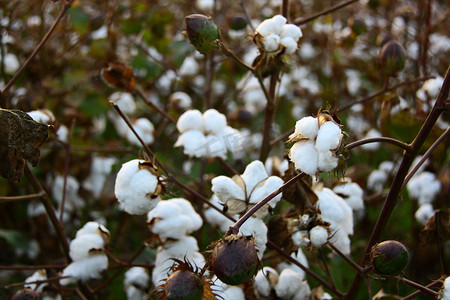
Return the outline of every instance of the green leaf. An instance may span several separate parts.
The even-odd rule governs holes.
[[[90,19],[89,15],[84,12],[83,11],[81,7],[74,7],[69,9],[68,13],[71,17],[71,21],[72,25],[77,32],[81,34],[86,34],[88,31],[88,23]]]
[[[5,239],[9,246],[10,246],[14,249],[21,248],[25,248],[27,247],[29,243],[29,239],[23,234],[19,232],[14,230],[0,229],[0,238],[1,238]]]

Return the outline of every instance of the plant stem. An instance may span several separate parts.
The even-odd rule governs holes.
[[[38,54],[46,42],[49,40],[57,26],[66,14],[67,10],[71,7],[73,0],[70,0],[65,2],[63,7],[58,16],[49,30],[41,41],[31,54],[17,72],[11,80],[10,80],[2,91],[3,96],[8,92],[11,87],[18,79],[28,66],[36,55]]]
[[[269,92],[265,92],[267,103],[266,103],[264,124],[263,131],[263,137],[262,144],[260,152],[259,160],[263,162],[266,160],[269,154],[271,146],[270,139],[270,134],[275,114],[276,106],[276,96],[275,98],[276,84],[277,86],[279,72],[277,71],[271,75],[270,81]],[[262,88],[265,89],[262,79],[260,78],[261,76],[258,71],[258,79]]]
[[[0,196],[0,204],[6,203],[9,202],[26,200],[30,200],[43,197],[45,194],[45,192],[41,192],[43,191],[34,194],[30,194],[21,196]]]
[[[410,145],[395,139],[387,137],[375,137],[371,138],[368,138],[359,140],[349,144],[344,147],[349,150],[356,147],[366,144],[370,143],[381,142],[389,143],[399,147],[407,151],[410,151]]]
[[[411,149],[409,152],[405,152],[399,168],[391,186],[391,188],[387,196],[383,207],[366,248],[362,261],[360,265],[363,266],[368,262],[371,249],[380,238],[395,207],[398,202],[399,195],[402,189],[403,183],[410,167],[415,157],[419,151],[425,140],[431,131],[439,116],[444,111],[450,88],[450,66],[447,70],[443,84],[435,104],[416,137],[411,144]],[[355,277],[351,286],[346,295],[346,299],[354,299],[359,288],[362,276],[358,273]]]
[[[249,66],[234,54],[232,51],[227,48],[225,44],[221,41],[219,41],[219,45],[223,51],[226,56],[232,59],[237,63],[248,70],[253,73],[255,72],[255,69]]]
[[[154,104],[154,103],[147,99],[143,93],[139,88],[135,87],[134,89],[133,87],[133,93],[137,95],[139,97],[148,105],[172,123],[175,124],[176,124],[176,122],[171,116],[167,114],[167,112],[162,109]]]
[[[439,294],[435,291],[427,287],[410,280],[399,276],[394,277],[398,280],[402,281],[402,282],[419,290],[430,295],[431,295],[436,298],[438,295]]]
[[[298,26],[308,23],[315,19],[319,17],[333,12],[351,4],[358,1],[359,0],[350,0],[338,4],[332,7],[328,8],[309,17],[305,18],[301,18],[294,21],[293,23]]]
[[[403,300],[407,300],[412,299],[419,295],[423,293],[423,291],[421,290],[417,290],[411,294],[401,299]],[[430,288],[443,283],[439,280],[435,280],[435,281],[427,285],[426,288]]]

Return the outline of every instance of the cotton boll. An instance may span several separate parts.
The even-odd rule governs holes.
[[[408,182],[407,187],[409,194],[414,198],[418,199],[420,205],[427,203],[431,203],[439,192],[441,188],[441,183],[436,177],[436,175],[430,172],[425,171],[415,176]]]
[[[179,74],[182,76],[193,76],[197,74],[199,70],[199,65],[195,59],[196,58],[190,57],[186,57],[181,66],[179,70]]]
[[[213,9],[214,5],[214,0],[197,0],[196,3],[197,5],[201,10],[210,11]]]
[[[192,100],[190,96],[187,93],[180,91],[174,93],[169,96],[169,101],[177,107],[184,110],[190,108],[192,105]]]
[[[322,226],[316,226],[312,228],[309,233],[311,242],[314,247],[319,248],[327,242],[328,238],[328,233],[327,229]]]
[[[332,170],[337,167],[339,160],[339,158],[334,155],[331,151],[327,151],[323,152],[319,152],[318,165],[319,170],[325,172],[331,171]]]
[[[374,151],[380,148],[380,143],[378,142],[373,142],[375,143],[371,143],[363,144],[361,147],[366,150]],[[380,132],[376,129],[373,128],[369,130],[364,137],[365,138],[373,138],[380,137],[382,136]]]
[[[208,110],[204,112],[202,117],[203,121],[203,128],[206,134],[219,134],[227,125],[227,121],[225,116],[214,109],[208,109]]]
[[[279,48],[280,41],[280,37],[276,34],[271,34],[269,35],[263,39],[263,44],[265,51],[270,52],[274,52],[278,50]]]
[[[115,102],[123,113],[132,115],[136,110],[136,104],[132,94],[125,92],[115,92],[109,96],[109,101]]]
[[[36,271],[35,271],[31,276],[25,279],[25,283],[34,282],[36,281],[47,280],[47,274],[45,269],[40,269]],[[38,293],[42,293],[44,288],[44,287],[48,286],[48,283],[43,282],[45,283],[40,283],[39,286],[35,283],[27,284],[24,285],[24,288],[29,288],[36,291]]]
[[[302,33],[301,28],[293,24],[284,24],[281,31],[280,36],[282,39],[286,37],[290,37],[291,38],[296,42],[302,37]]]
[[[242,179],[245,183],[246,193],[249,198],[254,189],[257,184],[268,177],[268,176],[263,163],[259,160],[255,160],[246,166],[244,172],[241,176]]]
[[[246,299],[245,296],[243,289],[239,286],[225,286],[227,287],[218,294],[221,295],[223,300],[244,300]]]
[[[341,139],[342,135],[341,128],[335,123],[331,121],[328,121],[320,126],[316,141],[316,147],[319,152],[323,152],[336,149],[340,144]]]
[[[176,203],[183,213],[184,214],[190,217],[192,226],[188,229],[194,231],[200,229],[203,224],[203,221],[200,215],[196,212],[191,203],[187,200],[183,198],[173,198],[169,200],[166,201],[171,201],[172,203]]]
[[[311,117],[313,116],[309,116],[301,119],[297,121],[295,127],[295,132],[289,138],[299,135],[305,136],[303,137],[313,140],[316,138],[319,130],[318,122],[317,118]]]
[[[37,110],[31,111],[27,113],[34,121],[44,124],[51,124],[55,122],[55,120],[56,120],[54,115],[50,110],[46,109],[41,109]]]
[[[275,291],[277,296],[283,299],[294,299],[298,300],[303,299],[307,299],[310,294],[310,287],[300,274],[293,270],[287,268],[281,272],[279,276],[277,286],[276,284]]]
[[[204,147],[206,152],[206,157],[211,158],[215,157],[219,157],[226,160],[227,148],[223,140],[214,135],[208,135],[204,138],[206,138]]]
[[[264,267],[264,268],[260,270],[257,274],[254,279],[254,288],[257,294],[258,295],[264,297],[269,297],[273,288],[276,284],[278,280],[278,274],[276,270],[270,267]]]
[[[149,279],[149,275],[144,267],[131,267],[126,273],[125,271],[124,285],[126,289],[127,289],[132,286],[136,286],[143,290],[144,288],[145,290],[148,286]]]
[[[200,157],[204,157],[206,153],[206,147],[205,149],[206,142],[206,138],[204,134],[200,131],[196,130],[189,130],[180,135],[175,144],[175,147],[181,146],[185,147],[183,149],[184,154],[191,156]]]
[[[211,184],[212,182],[212,190],[219,200],[225,204],[229,199],[235,199],[245,201],[245,194],[241,187],[234,182],[231,178],[224,176],[219,176],[212,179]]]
[[[93,254],[88,257],[78,261],[75,261],[68,265],[63,271],[62,276],[64,277],[68,276],[73,278],[63,278],[60,282],[63,286],[74,282],[77,280],[86,281],[92,278],[97,279],[101,277],[101,272],[107,269],[108,265],[108,257],[104,254]]]
[[[266,37],[271,34],[280,34],[283,26],[286,22],[286,18],[280,15],[277,15],[273,17],[274,18],[264,20],[256,29],[255,31],[264,37]]]
[[[356,183],[351,182],[351,180],[347,179],[348,181],[333,188],[333,191],[338,194],[342,195],[344,199],[347,203],[352,209],[353,211],[360,210],[364,208],[363,195],[363,191],[361,187]]]
[[[417,221],[423,225],[425,225],[429,218],[433,216],[435,213],[435,211],[431,203],[425,203],[421,205],[415,213],[415,217]]]
[[[5,68],[5,72],[9,74],[13,74],[19,69],[20,65],[19,61],[16,55],[11,53],[7,53],[4,57],[3,60]]]
[[[294,53],[297,49],[297,43],[293,38],[289,37],[283,37],[280,42],[285,48],[284,54],[289,55]]]
[[[226,217],[223,214],[212,208],[208,207],[208,208],[204,210],[204,215],[208,223],[214,226],[217,226],[222,232],[226,232],[229,226],[233,225],[234,223]],[[220,203],[219,200],[216,195],[213,195],[213,196],[210,201],[213,204],[220,208],[223,208],[223,204]]]
[[[184,133],[189,130],[194,130],[203,131],[203,121],[202,114],[197,110],[188,110],[179,117],[176,127],[180,133]]]
[[[280,178],[275,176],[270,176],[265,180],[260,183],[264,183],[262,185],[258,184],[255,188],[250,197],[249,202],[250,203],[257,203],[262,200],[276,190],[283,185],[284,181]],[[275,197],[268,202],[268,206],[269,204],[273,209],[282,197],[282,193],[281,193]]]
[[[319,158],[319,154],[316,149],[313,141],[307,140],[309,141],[299,141],[293,145],[289,152],[289,158],[295,163],[295,168],[304,172],[312,176],[316,174],[318,170]]]
[[[255,248],[258,252],[258,256],[261,260],[266,249],[267,239],[267,234],[268,230],[266,225],[262,220],[258,218],[251,217],[240,227],[239,232],[240,234],[248,236],[249,235],[254,237]]]
[[[376,169],[378,170],[373,170],[369,175],[369,176],[367,180],[367,186],[370,190],[377,191],[381,191],[383,188],[385,184],[388,177],[388,174],[381,170]]]
[[[309,246],[310,242],[309,235],[307,230],[301,230],[296,232],[291,235],[291,238],[294,244],[299,247],[305,247]]]
[[[444,300],[450,300],[450,276],[445,279],[442,290],[440,292],[442,295],[441,299]]]
[[[104,240],[100,235],[96,234],[85,234],[74,239],[70,244],[70,250],[69,254],[71,258],[75,261],[81,260],[86,258],[90,256],[90,250],[92,249],[96,250],[104,248]]]
[[[107,176],[110,174],[112,167],[116,162],[116,158],[110,157],[102,157],[94,155],[92,159],[91,167],[89,177],[84,182],[84,188],[92,192],[95,198],[99,198],[103,189]]]
[[[148,119],[144,118],[140,118],[132,122],[133,128],[143,141],[146,144],[152,144],[154,140],[153,134],[154,130],[154,126],[153,125]],[[141,146],[141,143],[131,129],[129,129],[128,131],[127,129],[126,137],[128,141],[132,144],[137,146]]]

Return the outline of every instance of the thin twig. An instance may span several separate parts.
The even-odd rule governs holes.
[[[301,18],[294,21],[293,24],[297,25],[298,26],[303,25],[310,22],[315,19],[319,17],[333,12],[351,4],[358,1],[359,0],[349,0],[336,5],[332,7],[328,8],[309,17],[305,18]]]
[[[410,280],[409,279],[398,276],[395,276],[396,279],[423,292],[428,294],[431,295],[436,298],[438,296],[438,292],[432,290],[426,286],[424,286],[420,284]]]
[[[64,177],[62,195],[62,200],[60,208],[60,214],[59,218],[61,223],[63,222],[64,211],[66,199],[67,189],[67,181],[70,165],[70,155],[71,141],[75,124],[75,119],[73,119],[69,130],[68,139],[67,143],[64,144],[65,153],[64,170]]]
[[[46,195],[45,194],[44,192],[37,192],[39,193],[25,195],[19,196],[0,196],[0,204],[3,204],[9,202],[26,200],[30,200],[40,198]]]
[[[171,123],[176,124],[176,122],[171,116],[167,114],[167,112],[162,109],[146,98],[146,97],[143,93],[139,88],[134,88],[133,91],[133,93],[137,95],[139,97],[148,105],[164,117],[171,122]]]
[[[423,291],[422,290],[418,290],[401,299],[402,300],[409,300],[414,298],[419,295],[423,293]],[[430,288],[440,284],[442,284],[443,283],[439,280],[436,280],[426,286],[426,288]]]
[[[368,138],[356,141],[345,146],[346,149],[349,150],[356,147],[366,144],[370,143],[381,142],[392,144],[401,148],[407,151],[410,151],[410,145],[408,144],[392,138],[386,137],[375,137],[371,138]]]

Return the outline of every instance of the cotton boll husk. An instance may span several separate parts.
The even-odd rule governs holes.
[[[309,233],[311,242],[314,247],[318,248],[325,244],[327,242],[328,238],[328,233],[327,229],[322,226],[316,226],[312,228]]]
[[[417,221],[423,225],[425,225],[428,219],[434,215],[435,213],[435,211],[431,203],[425,203],[421,205],[415,213],[415,217]]]
[[[215,157],[219,157],[226,160],[227,148],[223,140],[218,137],[214,135],[207,135],[205,138],[205,145],[206,157],[211,158]]]
[[[180,68],[179,71],[180,76],[193,76],[197,74],[199,70],[199,65],[195,59],[196,58],[190,57],[186,57],[183,62],[183,63]]]
[[[313,116],[309,116],[301,119],[297,121],[295,127],[295,131],[290,137],[290,138],[297,135],[301,135],[312,140],[314,140],[317,136],[319,129],[318,122],[317,118],[311,117]]]
[[[313,141],[307,140],[309,141],[299,141],[293,145],[289,152],[289,158],[295,163],[295,168],[304,172],[312,176],[316,174],[318,170],[319,158],[319,154],[316,149]]]
[[[297,43],[293,38],[289,37],[283,37],[280,42],[285,48],[284,54],[289,55],[294,53],[297,49]]]
[[[194,130],[203,131],[203,121],[202,114],[197,110],[188,110],[181,115],[178,120],[176,126],[180,133],[184,133],[189,130]]]
[[[339,158],[334,155],[331,151],[327,151],[323,152],[319,152],[318,165],[319,170],[325,172],[331,171],[332,170],[337,167],[339,160]]]
[[[317,137],[316,142],[316,147],[319,152],[324,152],[328,150],[332,150],[336,149],[339,145],[341,140],[342,134],[340,127],[335,123],[331,121],[328,121],[320,126]]]
[[[268,176],[263,163],[259,160],[255,160],[246,166],[244,172],[241,176],[242,180],[246,183],[245,184],[247,195],[248,198],[257,184],[268,177]]]
[[[225,204],[229,199],[235,199],[245,201],[245,194],[241,187],[234,182],[231,178],[224,176],[219,176],[212,179],[211,183],[213,184],[211,189],[220,201],[221,201]]]
[[[310,288],[306,281],[303,280],[303,276],[291,269],[288,268],[283,270],[280,274],[278,278],[278,282],[275,288],[275,293],[276,291],[277,296],[283,299],[307,299],[311,293]]]
[[[60,282],[63,286],[71,283],[75,281],[75,279],[86,281],[92,278],[97,279],[101,277],[101,272],[107,269],[108,265],[108,257],[104,254],[93,254],[79,261],[75,261],[68,265],[63,271],[62,276],[68,276],[73,278],[63,278]]]
[[[274,52],[278,50],[279,48],[280,41],[280,37],[276,34],[271,34],[266,37],[264,37],[263,42],[263,44],[265,51],[270,52]]]
[[[202,132],[197,130],[188,130],[179,136],[174,147],[183,146],[183,150],[184,154],[191,156],[200,157],[204,157],[206,153],[205,145],[206,143],[206,138]]]
[[[283,183],[284,183],[282,179],[276,176],[271,176],[264,180],[262,185],[258,184],[255,188],[253,192],[251,194],[249,201],[249,203],[257,203],[269,195],[283,185]],[[281,193],[275,197],[268,202],[269,206],[270,205],[273,209],[282,197],[282,193]]]
[[[258,295],[262,296],[263,297],[269,297],[272,289],[272,286],[276,286],[276,282],[269,282],[271,279],[271,277],[278,278],[278,274],[276,270],[270,267],[264,267],[264,268],[260,270],[257,274],[254,279],[254,288]]]
[[[296,42],[302,37],[302,33],[301,28],[293,24],[286,24],[282,26],[282,30],[281,31],[280,36],[282,39],[286,37],[290,37],[291,38]]]
[[[144,118],[140,118],[133,122],[132,121],[133,128],[140,137],[144,142],[146,144],[152,144],[154,141],[153,133],[154,131],[154,127],[153,125],[148,119]],[[137,146],[141,146],[141,143],[134,133],[130,128],[126,133],[126,139],[132,144]]]
[[[36,271],[31,275],[31,276],[25,279],[25,283],[38,281],[45,280],[47,280],[47,276],[46,271],[45,269],[40,269]],[[32,283],[30,284],[25,284],[24,287],[25,288],[29,288],[36,291],[38,293],[42,293],[44,287],[45,287],[49,284],[45,283],[40,283],[38,288],[36,283]]]
[[[266,248],[267,240],[267,234],[268,230],[266,224],[260,219],[251,217],[239,228],[239,233],[243,235],[249,235],[254,237],[255,248],[257,249],[259,258],[262,259],[264,252]]]
[[[208,110],[204,112],[202,116],[203,122],[203,128],[206,134],[219,134],[227,125],[227,121],[225,116],[214,109],[208,109]]]

